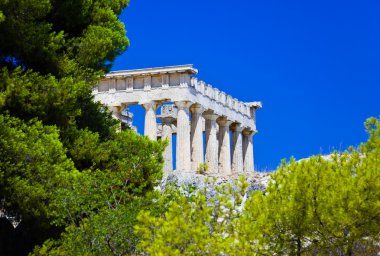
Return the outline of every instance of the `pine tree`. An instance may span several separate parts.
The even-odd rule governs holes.
[[[265,194],[258,192],[248,201],[243,216],[239,225],[239,250],[246,251],[256,251],[264,253],[271,253],[297,255],[320,254],[349,255],[370,253],[378,250],[380,223],[380,123],[378,119],[372,118],[367,120],[365,124],[370,136],[368,141],[357,150],[351,147],[348,151],[341,153],[334,152],[329,160],[319,156],[298,162],[292,160],[288,163],[283,163],[273,176],[273,180],[268,187]]]
[[[37,244],[42,244],[46,238],[50,238],[41,249],[41,254],[47,247],[51,251],[67,251],[65,245],[71,244],[70,239],[75,232],[90,234],[95,232],[85,223],[96,223],[99,239],[109,237],[113,232],[108,222],[102,222],[106,216],[120,216],[121,210],[138,206],[138,202],[151,192],[157,181],[161,176],[163,143],[150,141],[130,131],[117,133],[116,124],[105,107],[93,101],[90,90],[110,68],[114,59],[128,48],[129,42],[125,34],[124,24],[117,17],[127,5],[129,0],[62,0],[0,0],[0,186],[1,211],[22,217],[18,228],[1,234],[9,242],[1,244],[0,254],[26,255]],[[94,245],[81,248],[88,254],[94,251],[105,252],[103,245]],[[82,241],[85,245],[86,238],[85,234]],[[136,218],[130,217],[131,224]],[[129,211],[138,211],[137,207]]]

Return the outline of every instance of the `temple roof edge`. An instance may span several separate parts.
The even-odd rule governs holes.
[[[112,71],[104,76],[106,77],[104,78],[111,78],[113,77],[128,76],[149,75],[167,73],[173,73],[177,72],[182,73],[197,74],[198,70],[193,67],[193,64],[185,64],[187,65],[168,66],[160,67],[148,68],[138,69],[128,70]]]

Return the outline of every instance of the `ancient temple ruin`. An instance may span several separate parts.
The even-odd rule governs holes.
[[[196,78],[197,70],[191,65],[176,66],[118,71],[112,72],[106,75],[99,85],[93,89],[95,101],[99,101],[111,110],[114,117],[120,119],[127,127],[133,127],[132,122],[133,114],[125,110],[130,105],[139,104],[145,108],[145,117],[144,134],[153,140],[160,138],[169,140],[169,144],[166,148],[164,154],[164,171],[168,173],[173,172],[172,145],[172,136],[176,133],[176,171],[185,172],[196,172],[198,166],[202,163],[206,163],[209,168],[207,173],[212,176],[225,176],[246,173],[254,170],[253,144],[252,137],[256,132],[256,109],[261,108],[261,102],[242,102]],[[161,114],[157,116],[157,109],[161,106]],[[230,133],[232,133],[232,144],[230,140]],[[166,105],[169,101],[173,105]],[[156,122],[158,117],[161,123]]]

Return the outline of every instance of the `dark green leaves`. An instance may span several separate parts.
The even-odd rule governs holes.
[[[20,0],[6,1],[2,0],[0,4],[0,67],[6,66],[12,69],[19,66],[37,71],[43,74],[52,74],[59,77],[74,73],[79,69],[109,70],[110,64],[116,56],[125,51],[129,44],[128,40],[125,36],[124,26],[118,19],[117,15],[127,6],[128,2],[124,0],[116,1],[107,1],[103,0],[93,1],[84,0],[72,1],[56,1],[50,0],[38,1]],[[67,68],[67,66],[75,66],[75,69]]]
[[[55,191],[59,186],[64,186],[71,176],[76,174],[73,163],[67,158],[62,144],[59,140],[59,134],[55,127],[47,126],[43,126],[41,122],[35,121],[24,123],[18,119],[0,115],[0,151],[1,197],[6,204],[2,206],[8,211],[21,214],[23,219],[39,217],[42,221],[50,218],[48,207],[50,202],[55,195]]]

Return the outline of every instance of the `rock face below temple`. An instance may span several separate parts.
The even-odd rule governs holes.
[[[236,176],[226,177],[216,177],[214,178],[199,174],[188,173],[178,172],[174,172],[164,176],[158,188],[163,192],[168,185],[172,185],[175,187],[180,189],[184,194],[188,194],[193,193],[191,191],[202,190],[206,188],[206,197],[209,198],[216,196],[218,193],[215,188],[219,186],[230,183],[234,189],[237,189],[235,182],[238,178]],[[248,196],[251,192],[259,190],[264,191],[269,184],[270,176],[271,172],[252,172],[251,175],[247,176],[247,180],[249,184],[248,191]]]

